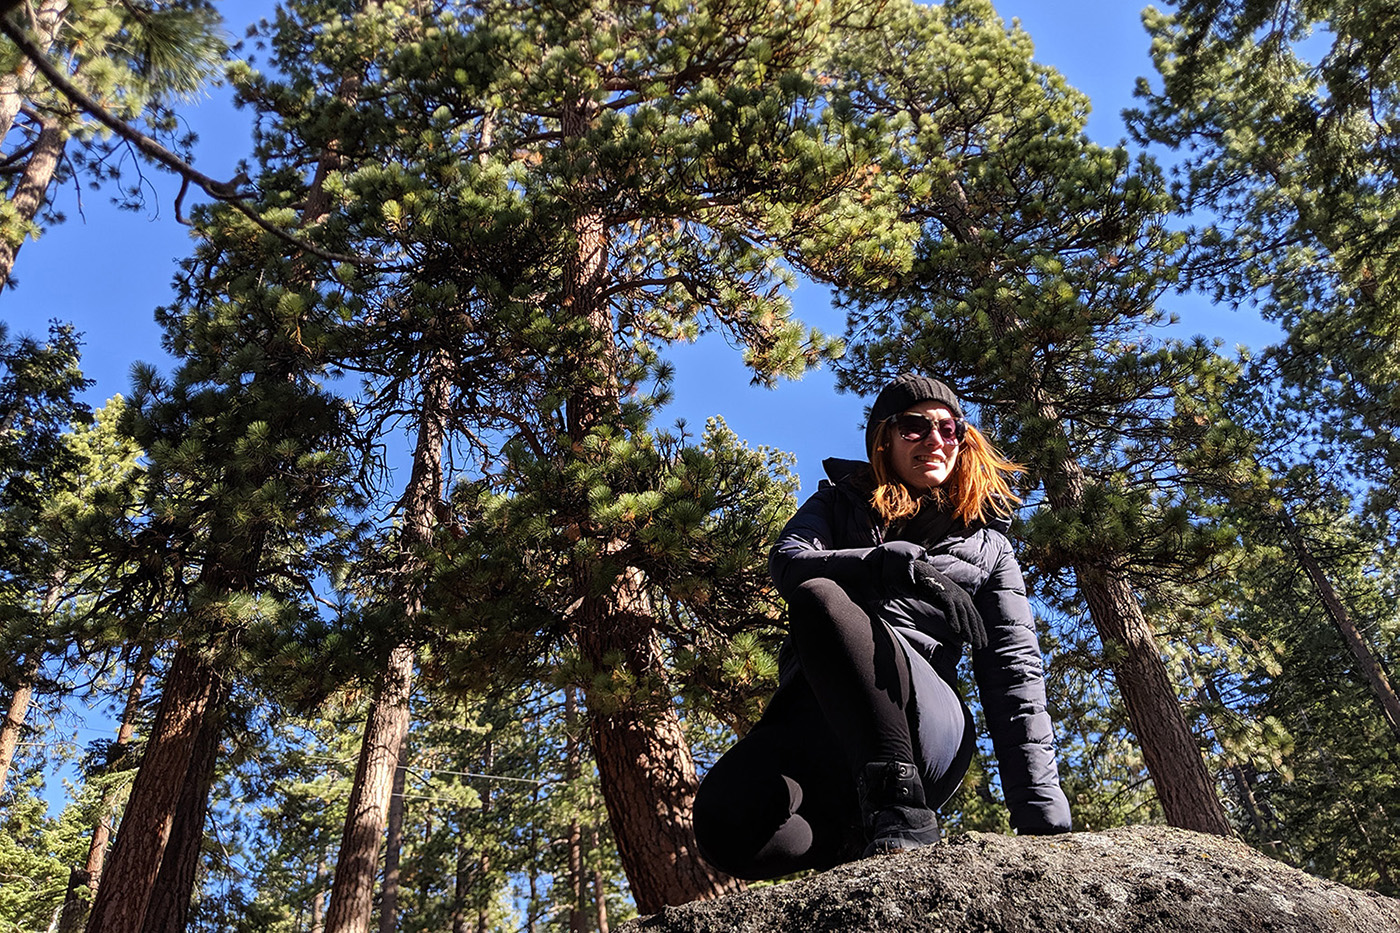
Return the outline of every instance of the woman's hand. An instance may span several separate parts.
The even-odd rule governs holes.
[[[947,625],[952,632],[975,649],[985,648],[988,643],[985,625],[970,596],[964,589],[938,570],[928,560],[916,559],[910,562],[909,568],[917,592],[942,611]]]
[[[887,588],[908,588],[916,584],[912,568],[915,562],[925,557],[927,549],[910,541],[896,540],[886,542],[872,549],[863,560],[870,568],[872,576]]]

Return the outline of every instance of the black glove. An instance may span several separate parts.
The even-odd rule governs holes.
[[[863,560],[870,569],[871,577],[886,587],[900,587],[907,588],[916,584],[912,571],[912,565],[926,554],[925,548],[912,542],[896,540],[883,543],[870,551]]]
[[[942,611],[947,625],[953,633],[976,649],[984,648],[988,643],[985,625],[970,596],[964,589],[925,560],[919,559],[913,561],[910,566],[917,592]]]

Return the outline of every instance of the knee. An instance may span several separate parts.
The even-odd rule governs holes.
[[[817,578],[803,582],[788,598],[790,635],[800,644],[846,643],[863,635],[867,640],[870,627],[870,617],[853,601],[840,584],[825,578]]]
[[[793,618],[830,618],[835,614],[833,610],[838,603],[844,601],[848,602],[849,598],[842,587],[830,578],[818,577],[802,582],[788,597],[788,605]]]
[[[787,784],[781,776],[741,773],[742,769],[730,768],[722,758],[702,781],[697,791],[693,808],[693,830],[699,854],[715,868],[737,877],[754,878],[755,857],[791,812],[791,802],[787,793]]]
[[[730,874],[740,871],[747,860],[745,824],[748,809],[745,798],[726,778],[720,761],[702,781],[695,796],[693,810],[693,830],[699,854],[715,868]]]

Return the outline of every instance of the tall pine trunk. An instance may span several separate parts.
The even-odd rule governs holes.
[[[388,816],[384,874],[380,904],[379,933],[393,933],[397,926],[397,909],[400,878],[399,866],[403,839],[404,811],[404,797],[406,778],[406,754],[408,746],[406,742],[401,748],[392,786]]]
[[[201,780],[195,761],[208,734],[204,732],[206,722],[217,722],[226,689],[224,682],[209,661],[187,646],[178,648],[165,683],[152,734],[132,788],[129,801],[86,927],[88,933],[147,933],[147,915],[186,790],[186,781]],[[187,824],[181,822],[182,845]]]
[[[36,70],[35,64],[26,56],[21,59],[14,68],[0,76],[0,141],[7,136],[31,91]],[[33,10],[30,26],[34,33],[34,41],[40,48],[47,49],[54,43],[69,6],[67,0],[42,0]]]
[[[378,854],[386,824],[396,768],[408,733],[415,652],[411,643],[400,643],[391,650],[385,670],[377,682],[356,771],[326,921],[326,933],[366,933],[370,926]],[[404,561],[398,575],[404,582],[393,595],[409,621],[421,610],[422,599],[418,579],[422,570],[418,549],[430,544],[443,489],[443,455],[450,401],[450,361],[444,350],[435,350],[426,367],[412,470],[403,501],[400,543]]]
[[[1400,741],[1400,699],[1381,665],[1360,633],[1305,539],[1290,516],[1286,507],[1281,507],[1278,513],[1280,523],[1299,561],[1317,590],[1327,616],[1339,633],[1354,658],[1358,670],[1366,680],[1375,698],[1381,713],[1396,738]]]
[[[220,693],[202,722],[172,823],[170,837],[147,911],[143,933],[182,933],[186,924],[196,882],[208,808],[208,796],[214,780],[229,682],[221,678],[219,684]]]
[[[1125,556],[1101,553],[1088,560],[1070,554],[1077,585],[1103,643],[1117,686],[1169,825],[1224,836],[1233,836],[1215,782],[1207,769],[1199,743],[1189,727],[1154,634],[1129,579]],[[1068,515],[1081,512],[1084,496],[1084,475],[1061,431],[1064,454],[1059,458],[1056,472],[1045,477],[1046,496],[1053,508]],[[1031,390],[1047,423],[1060,425],[1055,407],[1038,386]]]
[[[24,171],[18,184],[9,198],[9,208],[12,214],[8,223],[31,224],[46,202],[48,189],[67,143],[68,135],[60,116],[50,116],[41,121],[39,134],[26,161]],[[0,237],[0,283],[9,281],[23,238],[18,236],[18,228],[14,237]]]
[[[574,591],[579,600],[569,621],[583,661],[594,671],[604,670],[619,656],[632,682],[657,685],[655,696],[618,699],[591,681],[585,686],[588,727],[613,834],[638,910],[644,913],[741,889],[737,881],[716,872],[697,855],[691,819],[693,801],[698,785],[693,759],[673,704],[655,622],[637,571],[625,571],[603,580],[596,564],[576,564],[573,568]],[[610,277],[608,232],[602,215],[586,210],[573,220],[574,247],[564,266],[564,313],[586,326],[587,337],[575,363],[575,382],[566,404],[567,428],[577,456],[586,456],[582,442],[592,431],[615,424],[620,414],[617,336],[605,294]],[[583,136],[596,106],[586,98],[567,102],[561,113],[561,127],[566,140]],[[622,542],[604,540],[600,552],[614,553]],[[579,516],[582,534],[595,533],[584,516]]]
[[[0,794],[4,791],[7,778],[32,701],[34,685],[39,669],[39,655],[32,651],[25,659],[16,678],[13,692],[3,722],[0,726]]]
[[[583,858],[583,829],[580,814],[575,810],[570,815],[566,844],[570,898],[569,911],[569,933],[583,933],[586,929],[583,906],[585,884]],[[566,742],[564,778],[569,784],[576,785],[581,775],[580,734],[576,690],[573,686],[565,686],[565,720]]]

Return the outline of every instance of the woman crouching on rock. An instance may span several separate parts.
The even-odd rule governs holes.
[[[745,879],[770,878],[938,842],[940,831],[934,812],[959,787],[977,742],[972,718],[954,686],[963,643],[970,645],[973,669],[1013,827],[1021,833],[1055,833],[1070,830],[1069,806],[1059,784],[1039,647],[1021,573],[1005,534],[1012,493],[1006,478],[1016,471],[964,417],[959,400],[942,381],[905,374],[882,389],[871,410],[865,441],[870,462],[826,460],[829,478],[787,523],[770,555],[770,573],[790,608],[789,635],[781,650],[779,687],[756,726],[712,767],[697,791],[694,831],[703,857],[721,870]]]

